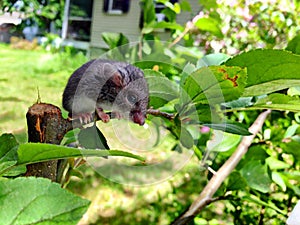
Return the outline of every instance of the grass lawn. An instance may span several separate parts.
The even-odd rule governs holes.
[[[61,107],[61,98],[64,87],[70,74],[78,67],[87,60],[84,56],[79,56],[71,57],[66,54],[52,54],[41,50],[39,51],[34,51],[11,49],[8,45],[0,44],[0,56],[1,60],[0,73],[0,133],[11,133],[15,134],[19,141],[23,142],[27,140],[26,131],[26,113],[29,107],[38,100],[38,89],[39,91],[42,102],[50,103]]]

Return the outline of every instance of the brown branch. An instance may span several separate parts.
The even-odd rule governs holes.
[[[150,109],[147,110],[147,114],[153,115],[156,116],[161,116],[166,118],[170,120],[173,120],[175,116],[174,115],[174,114],[167,113],[165,112],[161,112],[161,111],[150,108]]]
[[[197,198],[185,213],[172,222],[173,225],[181,225],[189,223],[206,205],[210,204],[213,200],[213,196],[223,182],[229,175],[234,169],[240,161],[243,156],[245,155],[253,140],[257,134],[262,128],[263,124],[267,117],[271,112],[271,110],[268,110],[261,113],[254,122],[248,130],[253,134],[249,136],[244,136],[242,140],[238,146],[236,150],[211,179]]]

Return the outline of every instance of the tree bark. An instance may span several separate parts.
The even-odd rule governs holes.
[[[72,123],[62,117],[61,110],[57,107],[53,105],[49,104],[41,103],[36,103],[30,107],[26,115],[28,128],[28,142],[37,142],[44,143],[59,144],[67,131],[72,129]],[[48,178],[52,181],[56,181],[57,176],[57,172],[58,160],[53,160],[51,161],[38,163],[27,165],[27,171],[25,176],[32,176]]]

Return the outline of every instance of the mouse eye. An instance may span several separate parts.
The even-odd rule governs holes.
[[[127,95],[127,99],[129,103],[134,104],[137,102],[137,96],[131,93],[130,93]]]

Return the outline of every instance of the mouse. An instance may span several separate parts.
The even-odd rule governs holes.
[[[122,62],[104,59],[93,59],[84,64],[72,73],[63,92],[62,101],[63,108],[68,111],[69,120],[79,119],[81,123],[89,123],[93,121],[95,112],[101,120],[106,123],[110,121],[112,114],[114,118],[122,119],[123,118],[144,126],[149,99],[149,92],[147,83],[142,70],[126,62]],[[111,110],[111,115],[106,112]]]

